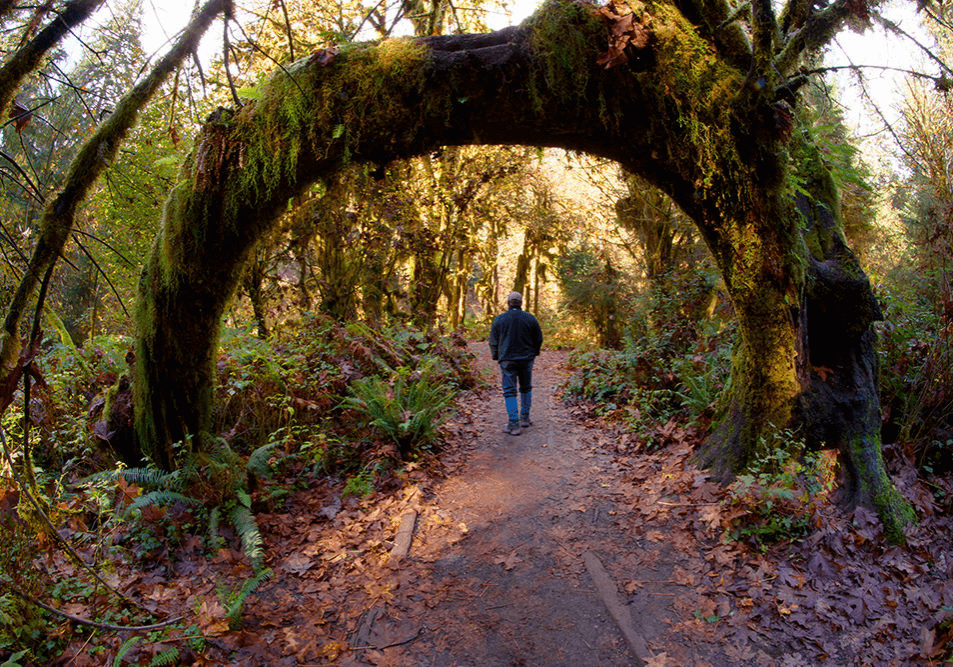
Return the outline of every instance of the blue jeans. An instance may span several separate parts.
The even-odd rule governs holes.
[[[499,362],[502,378],[503,397],[506,402],[509,419],[514,420],[518,419],[519,415],[516,411],[516,403],[517,387],[521,398],[522,408],[520,412],[524,417],[528,417],[531,404],[532,374],[534,359],[529,360],[507,361]]]

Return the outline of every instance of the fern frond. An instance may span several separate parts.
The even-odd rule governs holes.
[[[226,611],[229,628],[235,630],[240,626],[243,608],[248,596],[262,583],[271,577],[273,572],[270,568],[266,568],[257,573],[254,577],[247,579],[239,590],[230,594],[227,596]],[[222,597],[221,591],[219,594]]]
[[[231,512],[229,517],[234,527],[241,538],[243,550],[256,572],[260,571],[263,564],[264,554],[262,537],[254,515],[246,505],[238,504]]]
[[[220,506],[215,506],[209,513],[208,535],[210,544],[215,551],[225,545],[222,537],[218,535],[219,524],[220,520]]]
[[[154,656],[149,665],[149,667],[163,667],[169,665],[173,665],[178,663],[179,653],[179,649],[176,647],[172,647]]]
[[[247,464],[247,469],[253,474],[258,477],[265,478],[270,478],[272,472],[268,463],[270,459],[271,451],[282,442],[272,442],[259,447],[252,452],[249,456]]]
[[[252,502],[251,497],[248,492],[241,488],[235,488],[234,490],[237,498],[241,504],[250,509]]]
[[[137,636],[134,636],[124,642],[120,647],[112,663],[113,667],[120,667],[122,663],[122,659],[126,654],[141,638]]]
[[[126,510],[127,514],[133,511],[149,505],[170,505],[176,502],[183,502],[189,504],[201,504],[200,500],[173,491],[159,490],[146,493],[140,496],[133,501]]]
[[[17,601],[10,597],[7,593],[3,593],[0,597],[0,626],[7,625],[11,625],[15,623],[15,618],[21,615],[18,611]]]
[[[177,472],[168,472],[153,468],[128,468],[117,472],[117,477],[120,473],[126,482],[136,484],[144,488],[159,489],[163,488],[170,489],[177,489],[179,486],[179,476]]]

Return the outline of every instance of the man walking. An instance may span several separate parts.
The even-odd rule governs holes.
[[[503,394],[509,421],[503,432],[512,435],[520,435],[521,427],[531,426],[530,413],[532,397],[532,371],[535,357],[539,355],[543,337],[539,323],[535,316],[522,310],[522,295],[517,292],[511,292],[507,299],[508,311],[498,316],[493,320],[488,341],[493,360],[498,360],[501,370]],[[521,401],[517,403],[517,384]]]

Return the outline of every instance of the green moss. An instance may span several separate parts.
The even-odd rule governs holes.
[[[279,72],[263,85],[261,99],[246,106],[230,121],[227,141],[220,146],[215,135],[207,131],[205,141],[212,143],[205,150],[210,157],[213,173],[220,163],[233,165],[238,182],[228,189],[226,207],[231,213],[271,197],[280,184],[295,180],[300,156],[305,150],[315,155],[351,155],[369,132],[380,133],[380,128],[407,126],[407,120],[419,115],[405,100],[421,90],[429,56],[427,48],[410,39],[389,39],[376,44],[356,45],[343,50],[325,67],[306,66],[305,60],[285,72]]]
[[[549,0],[534,14],[529,23],[531,30],[531,47],[534,51],[538,65],[532,73],[531,90],[537,111],[541,111],[548,95],[554,95],[558,101],[569,101],[583,97],[590,82],[590,70],[598,54],[591,38],[593,34],[605,33],[606,29],[592,5],[564,0]]]
[[[866,433],[858,434],[848,442],[847,453],[858,472],[861,502],[870,502],[877,513],[884,527],[884,534],[890,542],[896,544],[905,544],[904,529],[917,523],[917,517],[913,509],[893,485],[886,471],[880,446],[879,433],[873,435]],[[868,423],[879,424],[879,419],[871,420],[868,413]]]
[[[905,530],[907,527],[918,523],[918,518],[914,510],[899,493],[892,486],[875,495],[872,500],[884,526],[885,537],[892,544],[906,544]]]
[[[683,153],[674,157],[686,164],[685,172],[691,173],[692,165],[697,165],[696,187],[707,196],[717,182],[750,173],[750,167],[738,154],[738,141],[732,130],[736,98],[744,83],[744,75],[726,65],[715,52],[711,44],[702,39],[694,28],[674,7],[660,3],[647,6],[652,17],[644,17],[656,40],[657,66],[641,78],[642,85],[654,89],[656,98],[666,105],[659,110],[663,115],[660,122],[679,131],[673,134],[673,147]],[[745,193],[715,193],[717,198],[740,197]],[[736,179],[740,184],[749,179]]]

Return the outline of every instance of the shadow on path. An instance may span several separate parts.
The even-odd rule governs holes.
[[[399,605],[380,609],[373,620],[375,626],[390,626],[389,637],[419,633],[413,642],[381,652],[365,652],[350,664],[477,665],[617,665],[640,664],[596,589],[584,561],[584,554],[592,551],[621,590],[630,579],[666,581],[671,575],[659,551],[664,547],[623,531],[616,519],[626,514],[624,486],[608,454],[601,453],[598,435],[573,422],[554,395],[565,353],[544,352],[537,361],[534,377],[534,424],[517,437],[501,433],[506,417],[499,388],[471,407],[475,437],[467,444],[458,468],[434,487],[435,502],[447,520],[465,530],[465,536],[437,553],[419,555],[433,563],[415,584],[439,592],[424,616],[404,614]],[[645,638],[663,632],[672,597],[647,591],[628,600],[635,630]],[[473,347],[487,367],[491,364],[485,344]],[[365,617],[364,637],[372,639]]]

